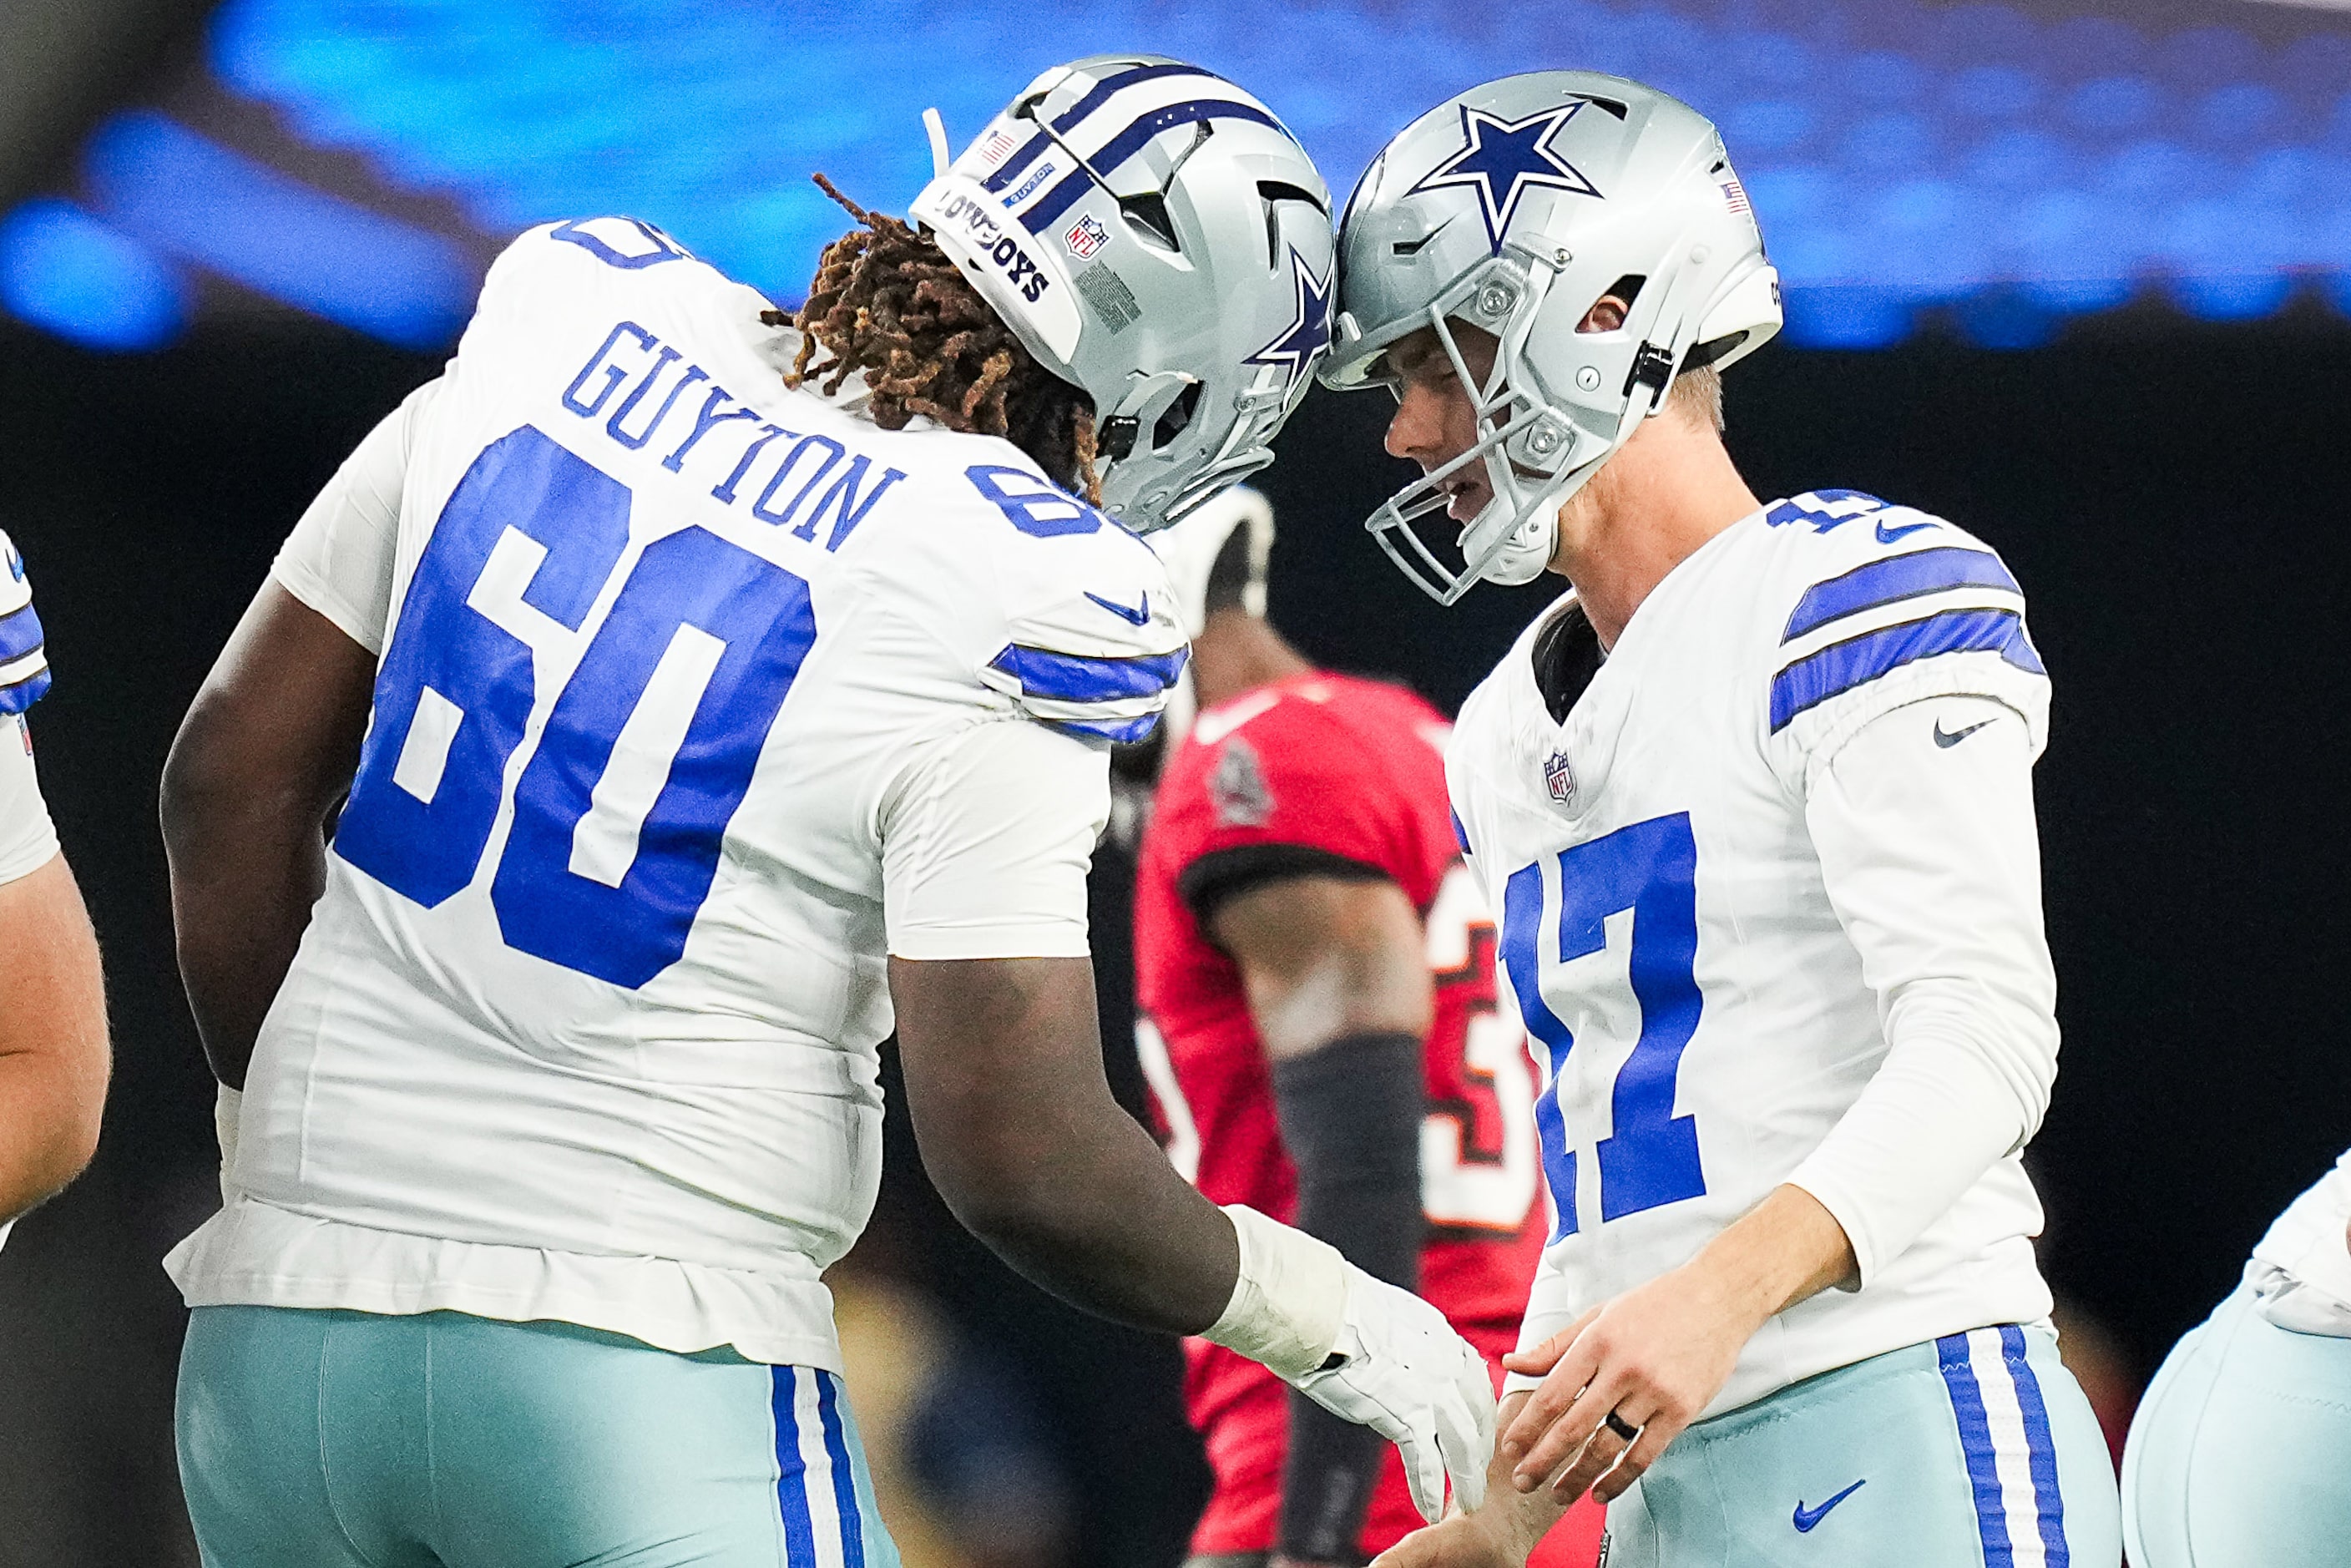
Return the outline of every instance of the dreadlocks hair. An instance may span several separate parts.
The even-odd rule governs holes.
[[[829,373],[821,391],[831,396],[853,371],[864,371],[870,393],[865,410],[878,426],[898,431],[918,413],[957,432],[1003,436],[1032,458],[1055,480],[1099,506],[1094,409],[1086,393],[1044,369],[934,242],[898,218],[865,211],[818,172],[814,182],[862,225],[831,244],[823,252],[808,300],[796,315],[767,310],[763,322],[798,327],[803,337],[787,384],[795,387]],[[820,347],[829,358],[811,365]]]

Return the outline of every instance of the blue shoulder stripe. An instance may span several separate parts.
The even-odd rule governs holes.
[[[1466,856],[1472,852],[1466,829],[1457,811],[1448,808],[1448,814],[1454,835],[1462,853]]]
[[[1068,720],[1041,720],[1053,728],[1081,738],[1106,739],[1117,744],[1131,744],[1145,739],[1159,723],[1161,715],[1155,712],[1125,721],[1109,720],[1089,722]]]
[[[1992,651],[2014,666],[2037,675],[2046,673],[2016,612],[2005,610],[1960,610],[1881,629],[1832,645],[1788,665],[1774,677],[1771,693],[1771,731],[1776,734],[1802,712],[1911,663],[1946,653]]]
[[[1188,656],[1188,647],[1163,655],[1126,658],[1105,658],[1073,655],[1012,643],[1000,652],[990,666],[1018,678],[1024,696],[1074,703],[1107,703],[1155,695],[1177,681]]]
[[[21,608],[0,618],[0,664],[9,663],[26,656],[40,649],[44,642],[43,630],[34,606],[27,603]]]
[[[1931,548],[1873,561],[1808,589],[1785,626],[1783,644],[1836,620],[1891,603],[1941,591],[1968,587],[1995,588],[2020,594],[2022,591],[2002,563],[1991,552],[1963,547]]]
[[[50,672],[45,667],[12,685],[0,687],[0,715],[20,715],[31,707],[50,689],[52,679]]]

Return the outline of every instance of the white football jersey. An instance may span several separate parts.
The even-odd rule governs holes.
[[[57,852],[57,841],[38,785],[26,713],[51,685],[44,637],[24,559],[5,533],[0,531],[0,883],[15,880],[44,866]]]
[[[1948,523],[1846,491],[1785,501],[1728,528],[1676,568],[1647,597],[1562,723],[1552,719],[1533,667],[1542,616],[1464,706],[1447,758],[1458,829],[1502,922],[1500,961],[1547,1072],[1537,1114],[1556,1218],[1521,1339],[1531,1346],[1602,1301],[1679,1265],[1782,1183],[1796,1179],[1823,1200],[1854,1239],[1862,1286],[1826,1291],[1780,1314],[1753,1339],[1711,1413],[1866,1356],[1981,1325],[2043,1319],[2050,1304],[2032,1251],[2042,1212],[2016,1155],[2044,1108],[2057,1041],[2030,803],[2030,765],[2043,745],[2049,693],[2014,580],[1989,548]],[[1882,1099],[1832,1138],[1886,1063],[1897,1036],[1919,1044]],[[1981,821],[1945,833],[1934,812]]]
[[[2346,1240],[2346,1227],[2351,1227],[2351,1150],[2346,1150],[2328,1171],[2280,1214],[2254,1249],[2246,1275],[2262,1297],[2263,1314],[2281,1325],[2300,1332],[2351,1338],[2351,1240]]]
[[[23,559],[5,532],[0,532],[0,884],[17,880],[46,865],[58,852],[58,843],[38,784],[25,713],[50,686],[44,638]],[[4,1244],[14,1225],[0,1222],[0,1244]]]
[[[919,959],[1083,955],[1085,862],[1107,810],[1106,746],[1148,729],[1186,654],[1161,566],[1144,541],[1056,487],[1011,444],[931,425],[884,432],[844,402],[782,383],[799,337],[759,321],[767,303],[635,221],[595,218],[534,229],[499,258],[449,371],[370,439],[280,557],[277,582],[381,654],[371,726],[311,925],[260,1035],[245,1093],[234,1202],[171,1260],[187,1300],[569,1320],[685,1351],[729,1343],[753,1359],[840,1367],[820,1270],[847,1250],[869,1215],[880,1171],[877,1043],[892,1030],[885,955]],[[396,504],[360,470],[397,470]]]

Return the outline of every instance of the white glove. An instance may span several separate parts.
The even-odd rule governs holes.
[[[1229,1206],[1240,1247],[1240,1273],[1231,1302],[1204,1337],[1261,1363],[1332,1413],[1381,1433],[1398,1447],[1416,1508],[1432,1524],[1443,1517],[1447,1478],[1461,1509],[1480,1506],[1495,1437],[1495,1400],[1488,1365],[1433,1306],[1412,1293],[1378,1281],[1347,1262],[1330,1246],[1242,1206]]]
[[[241,1111],[242,1092],[221,1083],[217,1088],[214,1120],[216,1137],[222,1155],[220,1184],[225,1207],[233,1205],[239,1190],[235,1182],[235,1170]]]

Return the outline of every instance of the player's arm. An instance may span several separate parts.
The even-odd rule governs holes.
[[[881,808],[891,980],[908,1101],[926,1169],[956,1216],[1023,1274],[1071,1302],[1130,1324],[1208,1338],[1259,1361],[1323,1403],[1398,1441],[1425,1513],[1438,1510],[1447,1469],[1465,1497],[1481,1490],[1489,1396],[1481,1362],[1426,1303],[1353,1269],[1329,1246],[1241,1207],[1220,1212],[1177,1176],[1149,1135],[1114,1101],[1104,1076],[1084,924],[1084,872],[1109,803],[1104,752],[1037,724],[1015,720],[979,725],[912,767]]]
[[[241,1090],[254,1043],[325,886],[326,822],[350,784],[366,724],[376,663],[367,650],[273,580],[264,584],[206,679],[178,733],[165,767],[161,797],[180,969],[204,1049],[218,1081]]]
[[[1283,1143],[1298,1175],[1298,1228],[1329,1242],[1368,1274],[1407,1290],[1416,1290],[1424,1228],[1418,1143],[1425,1113],[1425,1041],[1435,1005],[1419,917],[1401,887],[1369,870],[1336,874],[1270,867],[1285,845],[1258,845],[1206,855],[1187,868],[1182,883],[1207,933],[1238,967],[1270,1070]],[[1302,1564],[1351,1561],[1384,1456],[1374,1437],[1292,1396],[1277,1546],[1281,1560]]]
[[[1549,1375],[1501,1443],[1518,1455],[1517,1485],[1534,1487],[1573,1458],[1557,1485],[1571,1495],[1632,1450],[1594,1490],[1617,1495],[1719,1392],[1742,1343],[1771,1314],[1833,1285],[1863,1286],[2038,1127],[2053,1082],[2058,1041],[2053,973],[2043,933],[2029,727],[2017,708],[1984,696],[1949,695],[1899,706],[1870,721],[1812,772],[1805,813],[1830,898],[1879,1000],[1888,1051],[1874,1077],[1822,1145],[1758,1208],[1719,1237],[1692,1263],[1608,1304],[1582,1335],[1562,1334],[1511,1368]],[[1612,1411],[1641,1436],[1634,1444],[1599,1427]]]
[[[192,705],[166,761],[160,797],[180,967],[201,1040],[216,1080],[232,1093],[242,1088],[254,1044],[326,883],[326,826],[355,773],[389,608],[400,501],[410,435],[439,382],[417,391],[362,442],[300,519]],[[225,1095],[220,1114],[225,1146],[234,1127],[235,1101]]]
[[[57,845],[15,715],[0,714],[0,1225],[15,1218],[64,1187],[87,1166],[96,1148],[110,1061],[99,948],[76,882]]]

